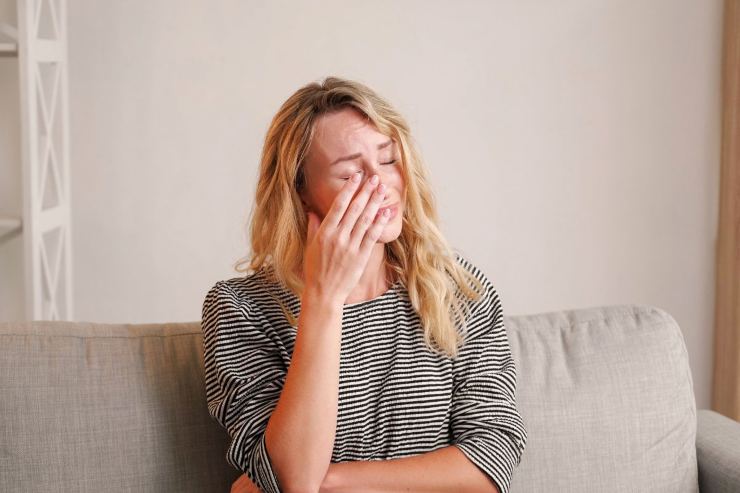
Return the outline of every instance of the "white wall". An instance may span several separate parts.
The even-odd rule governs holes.
[[[623,303],[653,304],[669,311],[681,325],[689,352],[698,407],[709,407],[720,133],[721,0],[574,0],[557,2],[451,1],[197,2],[69,0],[69,21],[73,256],[77,320],[132,323],[199,320],[204,293],[217,280],[238,275],[230,267],[247,249],[245,225],[254,190],[260,149],[269,120],[282,102],[301,85],[329,74],[355,78],[375,87],[407,116],[431,171],[446,235],[491,277],[509,315]],[[0,62],[2,90],[6,91],[11,64]],[[16,139],[3,122],[0,147]],[[0,254],[8,256],[8,245],[0,245]]]

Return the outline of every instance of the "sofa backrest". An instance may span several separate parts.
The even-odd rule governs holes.
[[[202,335],[199,322],[140,325],[48,322],[0,323],[0,490],[7,492],[99,492],[104,491],[169,492],[227,492],[240,473],[226,463],[227,434],[207,413],[203,372]]]
[[[240,473],[225,462],[228,439],[225,431],[208,415],[204,388],[202,338],[199,322],[159,324],[108,324],[60,322],[0,323],[0,484],[6,492],[53,491],[226,492]],[[565,491],[569,492],[634,491],[697,491],[696,436],[696,408],[686,349],[678,324],[666,311],[650,306],[623,305],[504,317],[517,372],[517,402],[528,432],[526,448],[512,480],[511,492]]]
[[[641,305],[619,305],[568,310],[505,318],[512,354],[517,366],[517,399],[528,434],[526,447],[512,480],[511,493],[550,491],[577,493],[612,492],[677,492],[692,493],[698,491],[696,453],[696,406],[688,357],[681,331],[673,317],[660,308]]]

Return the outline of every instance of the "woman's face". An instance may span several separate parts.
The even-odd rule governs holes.
[[[386,185],[385,197],[381,207],[398,205],[395,215],[388,221],[378,241],[384,243],[392,241],[398,237],[401,231],[404,208],[402,201],[405,194],[405,184],[401,170],[400,154],[395,142],[391,142],[391,138],[381,133],[357,111],[351,108],[345,108],[336,112],[324,114],[316,121],[315,135],[304,164],[304,173],[306,181],[306,188],[301,194],[305,207],[317,214],[322,221],[337,195],[355,173],[360,174],[361,178],[357,191],[376,173],[379,177],[379,182]]]

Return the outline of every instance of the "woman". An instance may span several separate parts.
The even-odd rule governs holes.
[[[404,118],[384,99],[362,83],[333,77],[301,87],[282,106],[273,119],[265,139],[251,223],[251,254],[235,266],[247,275],[216,282],[205,297],[202,314],[208,411],[228,432],[232,440],[225,459],[243,473],[231,491],[383,491],[391,488],[409,491],[508,491],[513,470],[519,463],[528,436],[515,402],[516,371],[505,330],[500,299],[489,278],[443,239],[427,174]]]

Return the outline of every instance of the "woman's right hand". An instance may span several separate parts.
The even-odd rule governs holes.
[[[346,184],[335,198],[323,221],[313,212],[309,210],[306,244],[303,269],[305,289],[339,302],[343,303],[357,284],[366,267],[372,249],[388,221],[388,217],[377,212],[384,198],[384,187],[379,186],[380,179],[377,175],[377,184],[367,179],[355,197],[355,193],[360,185],[360,176],[356,173]]]

